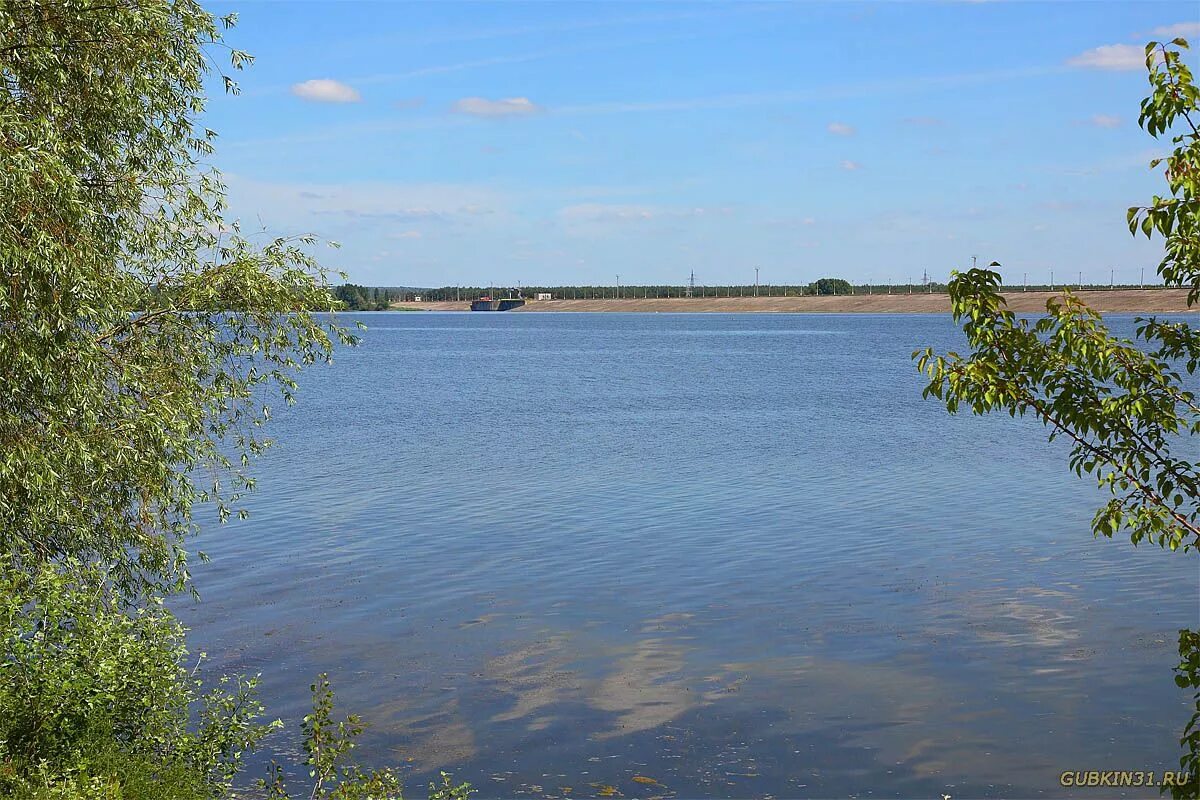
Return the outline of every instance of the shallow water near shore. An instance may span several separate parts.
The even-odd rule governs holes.
[[[1065,445],[1049,445],[1034,419],[951,417],[927,400],[909,354],[918,347],[962,348],[961,334],[948,317],[930,315],[346,314],[369,325],[360,348],[339,350],[335,365],[304,372],[297,407],[277,410],[270,431],[278,443],[256,466],[260,485],[246,522],[207,524],[194,544],[213,558],[193,570],[203,602],[174,602],[213,671],[263,672],[262,698],[291,727],[273,746],[294,749],[313,676],[330,672],[342,711],[358,711],[371,726],[357,752],[366,764],[400,763],[413,796],[442,767],[491,796],[715,796],[1094,796],[1058,785],[1060,772],[1093,769],[1176,769],[1187,696],[1172,684],[1176,630],[1200,618],[1195,557],[1091,537],[1088,522],[1104,496],[1067,470]],[[1157,789],[1124,789],[1104,795],[1157,796]],[[1113,328],[1131,333],[1133,317],[1113,317]]]

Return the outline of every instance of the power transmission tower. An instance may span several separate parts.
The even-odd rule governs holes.
[[[691,299],[694,295],[695,282],[694,269],[690,274],[688,284],[686,288],[686,297]]]

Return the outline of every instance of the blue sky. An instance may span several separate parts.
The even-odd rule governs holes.
[[[692,269],[701,284],[750,283],[758,266],[763,283],[803,283],[825,275],[879,283],[945,276],[974,256],[1003,263],[1007,282],[1071,279],[1134,281],[1158,261],[1158,245],[1132,239],[1124,226],[1124,211],[1162,188],[1146,163],[1166,148],[1136,127],[1137,108],[1147,86],[1140,48],[1150,38],[1184,35],[1200,44],[1200,3],[1136,0],[1125,2],[434,3],[236,3],[211,6],[241,18],[227,40],[258,59],[240,78],[242,95],[225,98],[215,83],[205,123],[219,132],[217,164],[226,175],[233,213],[274,233],[310,232],[343,245],[321,259],[359,282],[376,285],[539,284],[683,283]]]

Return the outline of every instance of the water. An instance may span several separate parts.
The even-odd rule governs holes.
[[[413,795],[442,767],[496,796],[592,796],[610,786],[627,796],[1063,796],[1057,776],[1068,769],[1175,769],[1187,697],[1171,683],[1176,629],[1198,621],[1195,558],[1091,537],[1088,521],[1102,496],[1066,469],[1065,446],[1048,446],[1036,421],[948,416],[934,401],[922,401],[911,350],[962,345],[950,319],[941,316],[452,314],[365,314],[364,344],[303,375],[300,404],[273,422],[279,445],[260,461],[251,521],[207,528],[197,543],[213,560],[194,571],[204,602],[180,610],[216,670],[264,671],[263,698],[293,726],[274,746],[292,749],[313,675],[330,672],[343,710],[359,711],[372,726],[359,752],[367,764],[401,763]]]

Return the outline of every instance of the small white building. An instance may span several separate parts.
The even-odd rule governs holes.
[[[423,296],[421,295],[414,295],[414,302],[422,302],[423,300]]]
[[[535,299],[539,301],[547,301],[552,299],[551,293],[537,293]]]

